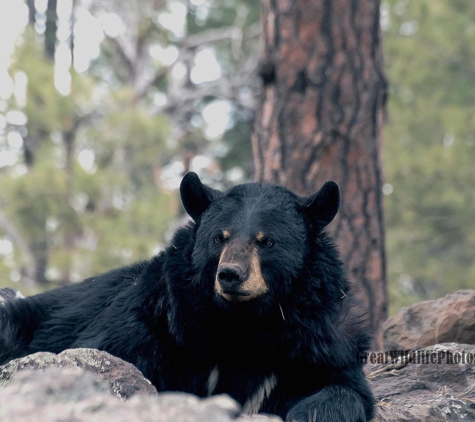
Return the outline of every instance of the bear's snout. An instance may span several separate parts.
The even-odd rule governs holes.
[[[242,266],[238,265],[223,265],[218,268],[217,278],[219,282],[225,291],[232,290],[237,287],[246,280],[247,276],[247,272]]]
[[[263,278],[260,266],[260,261],[257,250],[250,241],[244,241],[237,239],[225,246],[221,254],[216,275],[215,286],[215,290],[218,295],[229,301],[246,301],[255,298],[264,294],[268,291],[268,287]]]

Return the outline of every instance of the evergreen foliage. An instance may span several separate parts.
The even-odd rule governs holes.
[[[29,27],[19,44],[10,70],[13,77],[21,71],[27,78],[25,99],[19,99],[13,96],[8,100],[6,116],[11,110],[24,117],[25,122],[8,122],[1,140],[3,150],[17,153],[16,162],[2,168],[0,174],[0,209],[4,218],[16,231],[26,247],[23,256],[16,242],[12,254],[7,254],[0,267],[1,285],[13,285],[8,280],[18,281],[19,276],[26,276],[27,265],[33,266],[43,259],[45,266],[44,280],[40,279],[38,273],[30,274],[36,282],[43,281],[43,286],[28,284],[21,287],[26,293],[47,287],[49,283],[70,283],[117,266],[146,258],[160,245],[170,217],[176,213],[177,204],[175,195],[160,189],[156,178],[161,164],[160,155],[166,150],[165,141],[168,125],[164,117],[154,116],[142,105],[135,102],[131,88],[124,84],[109,90],[98,101],[94,101],[94,90],[98,90],[97,83],[91,76],[72,73],[71,94],[62,96],[54,86],[54,65],[45,59],[41,46]],[[12,132],[22,145],[11,145]]]
[[[439,297],[456,289],[471,288],[475,286],[475,86],[475,3],[459,0],[423,0],[416,2],[404,0],[388,0],[383,3],[382,16],[387,74],[390,84],[389,110],[385,134],[384,163],[388,194],[386,204],[388,258],[391,312],[420,300]]]

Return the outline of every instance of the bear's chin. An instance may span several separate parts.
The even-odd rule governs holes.
[[[216,296],[229,302],[251,302],[263,297],[267,296],[267,291],[259,291],[255,292],[236,290],[224,291],[221,289],[215,289],[215,294]]]
[[[269,293],[253,297],[246,296],[246,300],[243,300],[243,296],[235,295],[226,295],[226,297],[219,293],[215,292],[214,300],[220,309],[228,313],[256,315],[261,315],[267,313],[272,307],[273,301]]]

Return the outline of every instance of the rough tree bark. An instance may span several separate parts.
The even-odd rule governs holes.
[[[255,121],[253,140],[255,179],[283,185],[302,195],[312,194],[327,180],[334,180],[340,185],[343,201],[339,216],[327,229],[338,243],[350,280],[356,284],[374,334],[373,348],[381,347],[381,325],[387,316],[387,299],[380,153],[386,93],[386,82],[384,76],[379,21],[380,0],[261,0],[261,25],[262,35],[261,72],[263,90]]]

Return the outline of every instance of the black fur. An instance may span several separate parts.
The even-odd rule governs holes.
[[[247,184],[237,186],[224,193],[205,187],[194,174],[188,174],[182,182],[181,193],[185,208],[195,221],[177,231],[169,247],[151,260],[115,270],[83,282],[34,296],[5,303],[0,309],[0,363],[39,351],[59,352],[67,348],[88,347],[107,351],[137,366],[159,391],[182,391],[204,396],[211,394],[228,393],[248,409],[277,414],[289,421],[367,421],[373,416],[373,397],[364,376],[359,356],[368,346],[369,339],[360,319],[354,315],[349,285],[343,273],[337,252],[321,229],[333,219],[339,207],[339,189],[332,181],[310,198],[301,198],[284,188],[265,184]],[[214,286],[219,258],[224,245],[214,240],[226,228],[236,235],[250,240],[258,232],[263,232],[275,242],[271,246],[257,245],[263,278],[269,288],[266,294],[246,302],[228,301],[216,294]],[[260,388],[262,400],[256,398]],[[213,370],[217,377],[211,381]]]

